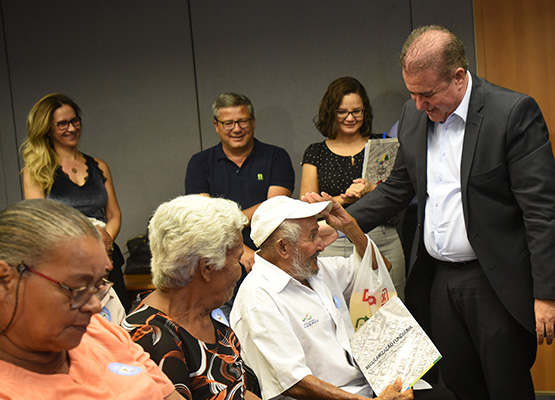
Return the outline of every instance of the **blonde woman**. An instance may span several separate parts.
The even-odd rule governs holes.
[[[81,110],[75,102],[64,94],[54,93],[45,96],[36,103],[29,113],[27,120],[28,136],[22,146],[22,155],[24,162],[23,174],[24,194],[25,199],[46,198],[60,201],[80,211],[88,217],[104,222],[106,225],[105,229],[111,237],[112,241],[116,239],[121,225],[121,214],[108,164],[100,159],[92,157],[79,151],[78,144],[82,129]],[[124,261],[119,248],[114,242],[114,267],[108,278],[114,282],[114,288],[126,310],[130,307],[121,268]]]
[[[35,104],[28,115],[27,122],[28,137],[22,147],[22,154],[25,165],[23,171],[24,195],[25,199],[40,198],[49,198],[61,201],[79,210],[89,217],[95,218],[106,223],[106,230],[114,240],[118,236],[121,223],[121,212],[118,204],[110,171],[107,164],[100,159],[91,157],[79,151],[78,146],[82,128],[81,109],[65,94],[55,93],[44,97]]]

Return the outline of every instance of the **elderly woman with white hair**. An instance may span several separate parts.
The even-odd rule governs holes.
[[[237,337],[229,327],[211,317],[211,313],[231,298],[237,281],[241,274],[240,260],[243,250],[241,231],[247,225],[247,219],[234,201],[218,198],[209,198],[198,195],[189,195],[176,198],[159,206],[150,221],[148,229],[152,256],[151,267],[153,284],[157,288],[153,292],[140,294],[140,305],[126,317],[122,325],[131,335],[134,341],[141,345],[172,381],[178,392],[187,399],[257,399],[258,397],[246,390],[244,367]]]

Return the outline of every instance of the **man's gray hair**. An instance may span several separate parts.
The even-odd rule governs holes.
[[[298,245],[301,232],[301,227],[297,221],[293,219],[284,220],[268,238],[263,243],[260,248],[262,252],[270,252],[274,250],[277,242],[281,239],[283,239],[292,245],[296,246]]]
[[[214,120],[217,120],[219,110],[222,108],[239,106],[243,105],[246,106],[250,114],[251,118],[255,118],[254,112],[254,108],[251,102],[245,95],[229,92],[220,95],[214,102],[212,106],[212,111]]]
[[[11,205],[0,212],[0,259],[9,264],[17,264],[24,262],[32,266],[48,258],[53,250],[57,249],[65,240],[91,237],[101,241],[101,235],[84,214],[69,206],[58,201],[47,199],[32,199],[18,202]]]
[[[155,287],[162,289],[178,288],[187,286],[190,282],[196,268],[202,260],[220,270],[225,264],[227,251],[242,242],[241,230],[247,225],[248,219],[241,211],[237,203],[230,200],[219,198],[213,198],[197,195],[187,195],[178,197],[159,206],[150,221],[148,231],[152,256],[151,261],[152,280]]]

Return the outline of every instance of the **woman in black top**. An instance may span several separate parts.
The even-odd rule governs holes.
[[[64,94],[54,93],[45,96],[35,104],[29,113],[27,120],[28,136],[22,146],[22,156],[25,164],[23,171],[24,199],[41,198],[49,198],[63,202],[77,209],[86,215],[106,223],[106,230],[115,241],[121,227],[121,211],[117,200],[110,170],[107,164],[100,159],[91,157],[77,150],[82,129],[81,110],[75,102]],[[121,270],[123,258],[115,245],[115,256],[119,256],[121,260],[114,260],[115,267],[109,278],[114,281],[116,290],[124,305],[128,305]]]
[[[28,137],[23,145],[22,155],[25,163],[23,177],[25,198],[52,198],[67,203],[83,212],[89,217],[93,217],[106,223],[108,231],[114,240],[121,229],[121,212],[117,201],[110,171],[107,164],[102,160],[85,155],[78,150],[78,144],[81,134],[82,127],[79,107],[67,96],[55,93],[47,95],[36,103],[29,113],[27,121]]]
[[[316,127],[327,140],[311,144],[305,151],[302,162],[302,173],[300,191],[301,195],[310,192],[326,192],[346,208],[371,191],[376,186],[362,178],[365,146],[369,138],[381,138],[382,135],[372,134],[372,110],[366,90],[359,81],[351,77],[343,77],[335,80],[330,84],[320,103],[319,113],[315,120]],[[367,233],[392,265],[390,273],[400,298],[404,300],[405,274],[405,262],[401,244],[395,226],[398,221],[397,217]],[[352,244],[341,234],[339,239],[320,255],[338,255],[347,256],[352,253]]]

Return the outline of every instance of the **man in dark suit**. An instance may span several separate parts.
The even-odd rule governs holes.
[[[444,382],[460,399],[534,399],[534,390],[529,370],[535,361],[536,343],[553,342],[555,308],[555,165],[547,128],[539,108],[532,98],[494,85],[468,72],[464,46],[456,36],[441,26],[426,26],[413,31],[404,45],[401,56],[403,78],[412,98],[404,106],[398,132],[400,147],[393,172],[387,180],[349,209],[364,231],[368,231],[405,207],[416,193],[418,201],[418,221],[412,253],[406,292],[407,304],[424,326],[431,324],[432,337],[443,355],[440,366]]]

